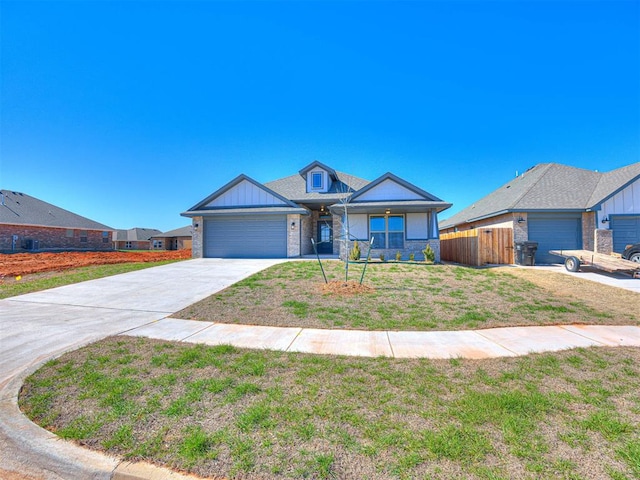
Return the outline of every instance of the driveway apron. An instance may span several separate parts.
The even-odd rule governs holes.
[[[122,333],[157,321],[232,284],[283,260],[194,259],[6,299],[0,301],[0,478],[8,476],[10,472],[20,472],[26,478],[66,479],[85,478],[111,478],[120,460],[75,446],[38,427],[23,416],[17,407],[16,399],[24,378],[45,361],[105,337]]]

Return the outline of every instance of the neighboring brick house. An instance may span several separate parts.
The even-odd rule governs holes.
[[[38,251],[47,250],[112,250],[112,228],[33,197],[23,193],[9,190],[0,190],[0,252]]]
[[[130,228],[132,229],[125,230],[119,229],[114,232],[114,248],[117,250],[148,250],[152,249],[152,244],[151,237],[162,233],[160,230],[147,228]]]
[[[366,251],[370,239],[375,238],[371,256],[383,255],[392,259],[398,251],[406,259],[411,254],[420,259],[426,244],[431,245],[439,262],[440,245],[437,215],[452,205],[388,172],[371,182],[333,169],[315,160],[294,175],[263,184],[243,175],[237,177],[181,215],[193,220],[193,257],[272,258],[296,257],[313,254],[313,241],[321,254],[346,256],[356,239],[362,244],[362,251]]]
[[[187,226],[183,227],[155,235],[151,237],[152,244],[151,248],[155,250],[175,250],[192,249],[192,225]]]
[[[549,254],[549,250],[584,249],[603,253],[622,252],[626,245],[640,242],[640,163],[636,163],[608,172],[597,172],[554,163],[544,163],[535,166],[446,220],[440,222],[440,231],[444,233],[479,228],[512,228],[515,242],[533,241],[539,243],[535,259],[536,263],[559,263],[564,261],[561,257]]]

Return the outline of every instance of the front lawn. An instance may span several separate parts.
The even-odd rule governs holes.
[[[48,363],[27,379],[20,395],[20,405],[30,418],[62,437],[131,460],[144,460],[214,478],[311,479],[596,479],[629,480],[640,476],[640,348],[596,348],[482,361],[336,357],[238,349],[230,346],[192,345],[118,336],[67,354]]]
[[[512,268],[482,269],[459,266],[391,263],[375,263],[369,266],[364,281],[374,291],[350,295],[323,293],[323,277],[316,262],[300,261],[275,265],[173,315],[178,318],[228,323],[302,327],[383,330],[458,330],[523,325],[577,324],[640,324],[640,295],[619,289],[552,272]],[[324,265],[330,281],[344,279],[343,262],[325,260]],[[363,264],[352,264],[350,279],[358,282]]]

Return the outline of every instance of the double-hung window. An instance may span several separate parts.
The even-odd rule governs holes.
[[[370,235],[374,240],[373,248],[378,249],[404,249],[404,216],[400,215],[377,216],[371,215],[369,221],[369,225]]]

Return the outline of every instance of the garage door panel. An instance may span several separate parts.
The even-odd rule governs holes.
[[[241,258],[285,258],[287,253],[286,240],[286,215],[266,215],[252,218],[243,216],[223,217],[204,220],[204,257]]]
[[[621,253],[625,250],[626,245],[638,243],[640,242],[640,215],[610,215],[610,227],[613,232],[613,248],[614,252]]]
[[[538,242],[538,249],[536,253],[535,261],[539,264],[556,263],[562,263],[564,259],[548,253],[549,250],[570,249],[582,249],[582,241],[581,214],[529,214],[527,219],[528,225],[528,237],[529,241]]]

